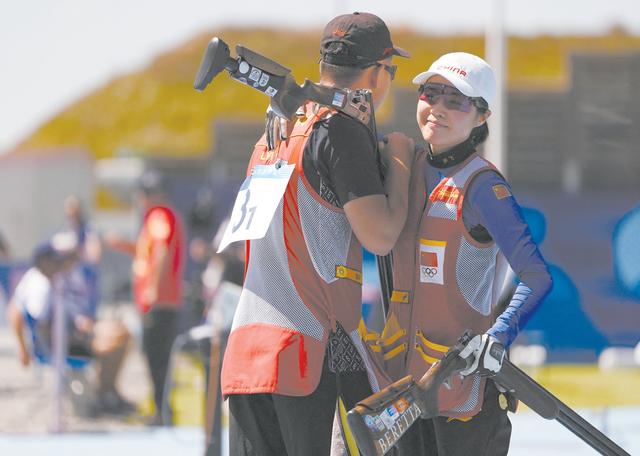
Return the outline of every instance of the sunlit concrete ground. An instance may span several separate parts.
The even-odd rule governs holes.
[[[0,454],[27,456],[46,455],[83,456],[122,456],[148,454],[156,456],[172,455],[189,456],[202,456],[204,446],[204,437],[200,428],[183,427],[175,428],[126,430],[98,433],[77,433],[57,435],[45,434],[0,435]],[[510,454],[515,456],[554,455],[590,456],[597,453],[558,423],[554,421],[546,421],[530,412],[520,412],[512,416],[513,430]],[[605,413],[579,410],[583,416],[599,427],[606,426],[607,433],[630,454],[640,454],[640,408],[615,408]],[[223,440],[223,454],[227,455],[225,438]]]

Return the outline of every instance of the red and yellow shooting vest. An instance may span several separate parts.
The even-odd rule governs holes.
[[[425,156],[420,157],[413,171],[408,220],[393,253],[394,265],[394,288],[387,325],[395,325],[396,340],[394,347],[405,346],[395,357],[387,360],[387,368],[394,379],[410,374],[418,379],[455,343],[465,330],[469,329],[475,334],[484,333],[494,322],[493,312],[508,265],[494,241],[484,244],[475,241],[468,232],[462,219],[462,205],[470,183],[478,173],[496,168],[475,153],[439,181],[430,195],[426,195],[424,175]],[[457,418],[468,418],[478,413],[482,404],[485,380],[476,375],[462,379],[459,375],[453,377],[449,385],[440,387],[439,396],[441,415]]]
[[[310,103],[305,117],[297,121],[288,139],[275,150],[268,150],[264,136],[256,144],[248,169],[249,174],[255,165],[273,163],[283,160],[296,166],[266,235],[262,239],[247,241],[247,263],[244,285],[234,319],[223,362],[221,384],[223,394],[275,393],[293,396],[308,395],[315,390],[319,382],[326,345],[330,331],[338,321],[350,336],[368,367],[371,380],[375,382],[373,362],[368,359],[358,333],[358,325],[361,318],[362,254],[360,243],[352,232],[344,211],[328,203],[317,194],[304,176],[302,158],[305,145],[315,123],[331,113],[325,109],[314,112]]]

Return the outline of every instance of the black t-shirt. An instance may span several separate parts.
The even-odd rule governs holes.
[[[365,196],[385,193],[377,163],[374,138],[368,127],[359,121],[338,112],[326,119],[320,120],[315,123],[303,153],[303,169],[308,181],[314,189],[324,200],[337,207],[341,207],[349,201]]]
[[[385,193],[378,168],[374,138],[368,127],[357,120],[342,114],[338,113],[316,122],[305,146],[302,164],[306,178],[318,195],[331,204],[340,208],[349,201],[365,196]],[[364,364],[348,334],[338,324],[338,330],[331,333],[327,349],[328,353],[327,360],[329,369],[334,372],[355,372],[364,370]]]

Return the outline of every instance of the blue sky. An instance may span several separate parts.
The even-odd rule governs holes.
[[[408,26],[430,33],[482,32],[489,17],[489,0],[466,0],[419,2],[415,0],[373,1],[355,0],[328,0],[321,2],[270,0],[247,0],[236,2],[204,0],[6,0],[0,4],[0,152],[8,150],[43,122],[74,101],[116,76],[145,66],[158,54],[182,43],[200,32],[231,24],[248,25],[271,25],[290,28],[320,27],[335,15],[356,10],[370,11],[379,15],[391,26]],[[635,0],[503,0],[505,25],[509,33],[521,35],[579,33],[602,33],[615,24],[621,24],[634,34],[640,34],[640,8]]]

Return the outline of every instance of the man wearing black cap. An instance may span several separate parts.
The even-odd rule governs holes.
[[[274,216],[264,238],[247,241],[246,275],[223,362],[221,381],[222,393],[230,399],[230,455],[329,455],[337,394],[341,396],[347,409],[379,386],[382,368],[366,355],[358,330],[361,319],[362,246],[377,254],[386,254],[395,243],[406,219],[409,169],[413,160],[414,144],[400,133],[388,134],[380,150],[386,166],[384,183],[381,178],[376,157],[376,138],[364,124],[341,113],[309,103],[303,106],[289,139],[270,151],[264,138],[257,143],[248,168],[251,174],[257,165],[269,167],[284,160],[295,167]],[[320,84],[355,89],[370,89],[375,107],[387,97],[396,68],[391,62],[394,55],[408,57],[406,52],[393,46],[388,28],[379,17],[367,13],[354,13],[336,17],[325,27],[320,48]]]

